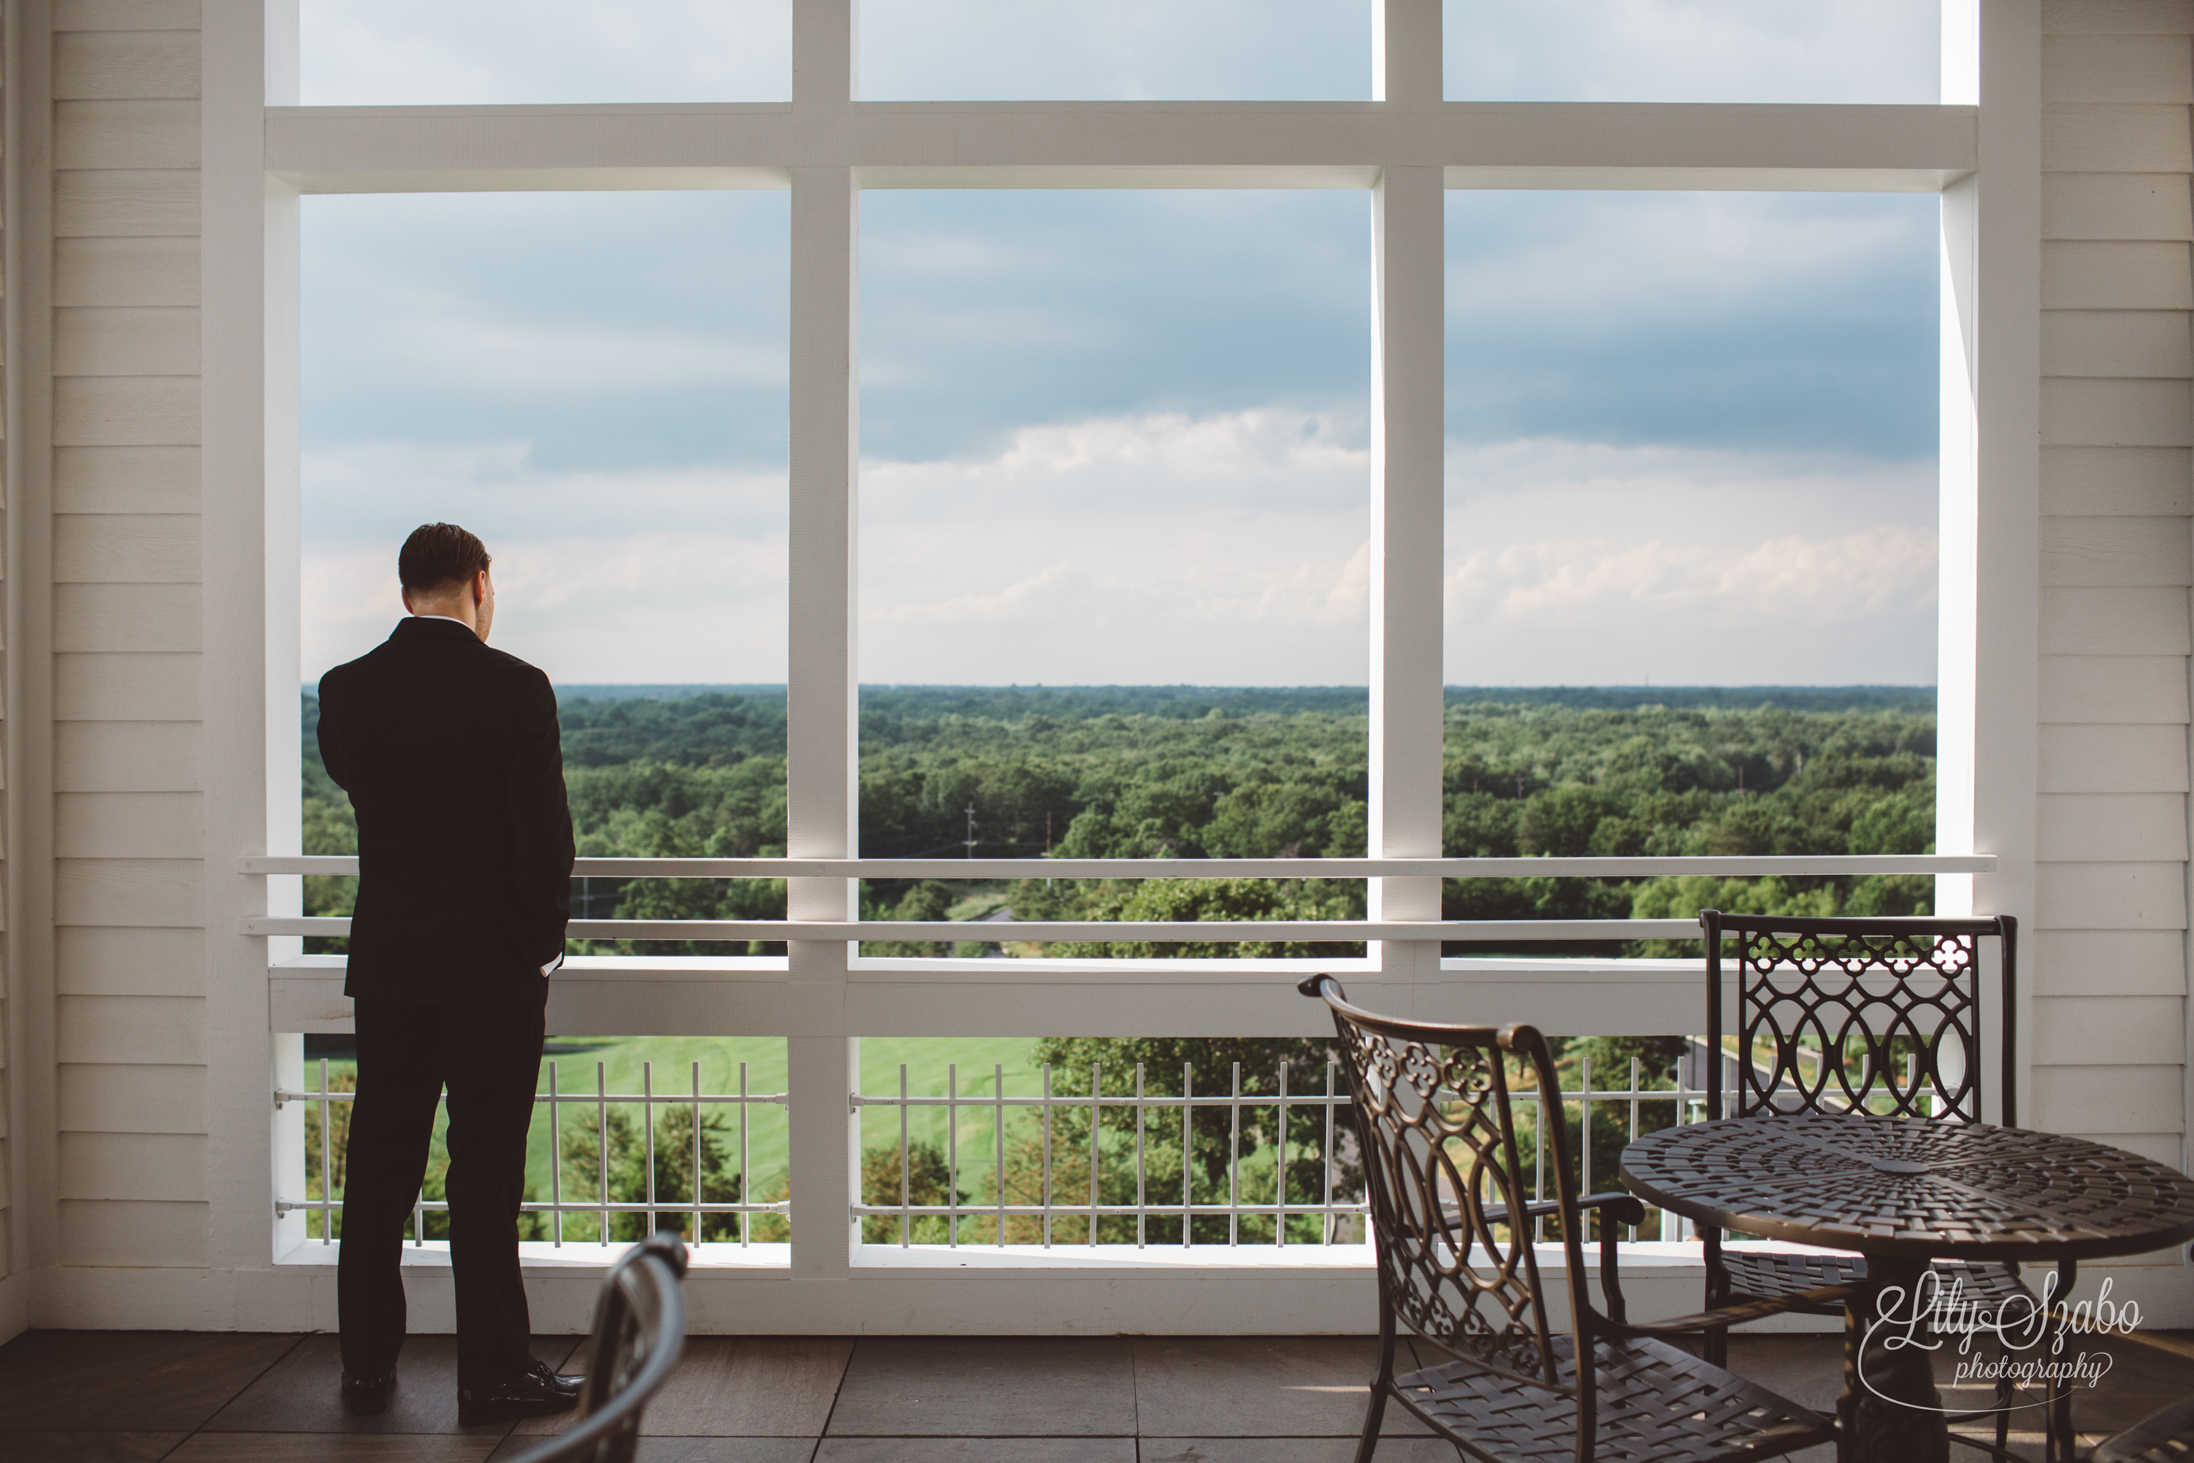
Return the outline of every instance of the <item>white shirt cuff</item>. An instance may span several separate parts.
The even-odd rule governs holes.
[[[539,967],[540,974],[544,979],[550,976],[564,964],[565,956],[560,952],[555,958]]]

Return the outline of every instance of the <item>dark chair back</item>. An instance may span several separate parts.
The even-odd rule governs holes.
[[[1502,1375],[1571,1395],[1592,1389],[1590,1347],[1579,1349],[1577,1372],[1560,1376],[1526,1208],[1532,1186],[1517,1140],[1506,1057],[1519,1056],[1535,1071],[1540,1094],[1560,1093],[1544,1038],[1530,1026],[1485,1027],[1401,1022],[1352,1006],[1330,975],[1304,981],[1303,992],[1323,996],[1332,1012],[1358,1118],[1382,1294],[1388,1316],[1433,1343]],[[1532,1158],[1551,1167],[1560,1223],[1569,1254],[1571,1332],[1592,1335],[1575,1308],[1584,1304],[1579,1213],[1559,1107],[1546,1122],[1547,1146]]]
[[[576,1421],[564,1432],[517,1456],[510,1463],[629,1463],[635,1457],[643,1408],[676,1367],[685,1335],[685,1312],[680,1284],[687,1262],[686,1248],[676,1234],[667,1230],[632,1248],[610,1271],[599,1295],[590,1340],[584,1348],[586,1381]]]
[[[1767,1112],[1868,1110],[1898,1115],[2016,1123],[2015,1050],[2016,921],[2010,916],[1815,919],[1708,912],[1700,913],[1707,947],[1708,1112],[1737,1117]],[[2001,947],[2001,997],[1995,1022],[1999,1049],[1998,1108],[1983,1114],[1984,1034],[1980,940],[1993,936]],[[1735,1021],[1725,1025],[1724,965],[1735,961]],[[1722,1038],[1735,1034],[1739,1054],[1729,1062]],[[1734,1067],[1737,1090],[1725,1094],[1724,1066]]]

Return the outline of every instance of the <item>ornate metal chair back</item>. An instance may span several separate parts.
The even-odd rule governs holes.
[[[1533,1219],[1525,1213],[1534,1177],[1519,1146],[1506,1057],[1523,1057],[1542,1094],[1559,1094],[1545,1040],[1530,1026],[1482,1027],[1398,1022],[1348,1005],[1330,976],[1317,978],[1335,1021],[1356,1111],[1374,1231],[1382,1300],[1391,1321],[1488,1370],[1569,1395],[1592,1386],[1589,1347],[1569,1381],[1559,1377],[1552,1329],[1533,1247]],[[1531,1161],[1551,1165],[1564,1238],[1576,1259],[1580,1229],[1559,1105],[1541,1127],[1548,1140]]]
[[[2014,1009],[2016,923],[2011,917],[1812,919],[1703,912],[1708,976],[1707,1094],[1710,1113],[1734,1116],[1781,1112],[1863,1112],[2015,1124]],[[1993,935],[2001,944],[1999,1107],[1984,1113],[1981,940]],[[1725,962],[1734,962],[1735,1023],[1725,1026]],[[1725,1069],[1735,1075],[1734,1091],[1725,1091]]]

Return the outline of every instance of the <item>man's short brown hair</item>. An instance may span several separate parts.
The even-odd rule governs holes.
[[[399,578],[404,589],[414,592],[429,592],[451,585],[469,584],[477,574],[489,568],[491,559],[481,539],[458,525],[437,522],[420,526],[408,537],[399,554]]]

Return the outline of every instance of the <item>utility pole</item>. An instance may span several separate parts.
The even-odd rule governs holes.
[[[967,820],[967,836],[965,843],[967,850],[967,858],[972,861],[977,840],[975,836],[975,817],[976,809],[971,805],[965,809]]]

